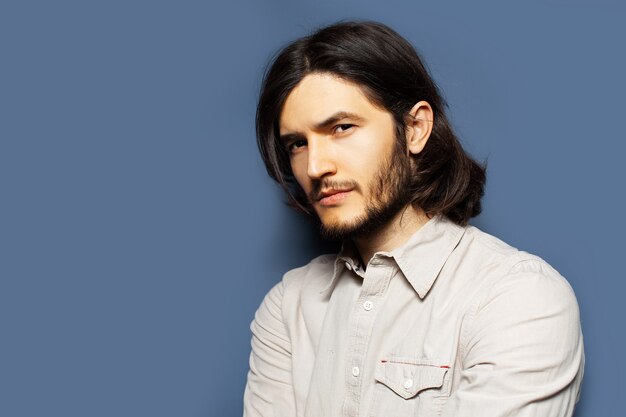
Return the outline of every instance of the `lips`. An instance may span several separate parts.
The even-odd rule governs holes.
[[[332,189],[330,190],[324,191],[319,194],[319,196],[318,200],[337,194],[347,192],[352,190],[350,189]]]
[[[344,200],[347,196],[353,189],[332,189],[326,191],[320,192],[318,200],[321,205],[333,205],[339,203]]]

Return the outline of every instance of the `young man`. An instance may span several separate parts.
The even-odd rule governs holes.
[[[446,118],[442,98],[412,46],[389,27],[373,22],[346,22],[327,27],[286,47],[276,58],[265,77],[258,106],[257,130],[260,149],[269,174],[283,186],[293,206],[317,219],[324,236],[344,242],[340,254],[319,256],[305,266],[289,271],[267,295],[252,322],[252,350],[244,403],[244,416],[327,417],[344,416],[543,417],[572,416],[583,374],[584,356],[577,303],[573,291],[563,277],[539,257],[518,250],[468,224],[469,219],[479,214],[486,172],[463,151]]]

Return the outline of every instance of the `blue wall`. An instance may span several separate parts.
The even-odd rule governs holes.
[[[586,375],[577,417],[613,416],[623,409],[626,341],[624,289],[624,179],[626,68],[624,49],[626,8],[616,1],[534,1],[512,6],[497,1],[440,3],[419,1],[247,1],[225,3],[192,1],[56,2],[2,1],[0,13],[0,416],[239,416],[249,352],[249,323],[264,294],[286,271],[328,250],[306,223],[282,204],[283,195],[266,175],[257,151],[254,134],[255,103],[264,66],[280,46],[320,25],[344,18],[376,19],[389,24],[418,47],[449,102],[451,118],[467,149],[480,160],[489,159],[484,213],[472,223],[516,246],[545,258],[569,280],[579,298],[587,355]]]

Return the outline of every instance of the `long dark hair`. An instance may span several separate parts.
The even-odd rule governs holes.
[[[419,56],[410,43],[386,25],[370,21],[350,21],[333,24],[293,42],[280,51],[266,71],[263,81],[256,116],[256,126],[258,146],[269,175],[280,184],[287,193],[290,205],[304,213],[314,214],[307,197],[294,179],[287,152],[278,140],[279,132],[278,120],[287,96],[306,75],[313,73],[330,73],[359,85],[372,103],[390,112],[394,117],[396,136],[399,140],[405,140],[406,116],[417,101],[427,101],[433,109],[434,117],[432,133],[421,153],[413,156],[416,170],[412,173],[412,186],[407,192],[412,194],[412,204],[429,215],[442,214],[458,224],[464,225],[481,211],[480,199],[483,195],[486,178],[485,167],[473,160],[463,149],[448,121],[444,110],[446,104]]]

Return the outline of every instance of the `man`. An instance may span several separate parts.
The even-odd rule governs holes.
[[[584,356],[577,303],[573,291],[563,277],[539,257],[518,250],[468,224],[480,211],[486,172],[463,151],[445,116],[443,99],[412,46],[389,27],[373,22],[345,22],[326,27],[287,46],[275,59],[265,77],[258,106],[257,130],[260,149],[269,174],[284,188],[293,207],[316,218],[324,236],[344,242],[339,254],[319,256],[303,267],[289,271],[266,296],[252,323],[252,350],[244,403],[245,416],[370,417],[427,416],[499,417],[572,416],[583,374]]]

